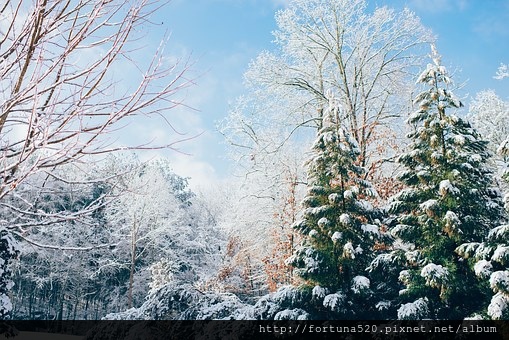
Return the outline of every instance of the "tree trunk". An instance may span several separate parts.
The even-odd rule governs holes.
[[[128,309],[132,308],[133,300],[133,290],[134,274],[135,270],[136,252],[136,247],[137,235],[136,228],[137,230],[136,222],[136,218],[134,215],[133,230],[132,228],[131,243],[131,253],[130,274],[129,278],[128,301]]]

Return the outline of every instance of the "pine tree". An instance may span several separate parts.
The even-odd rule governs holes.
[[[301,219],[294,224],[294,228],[302,235],[303,241],[296,249],[294,254],[288,259],[288,263],[295,267],[295,272],[312,288],[312,298],[318,302],[318,310],[311,313],[324,313],[314,316],[324,318],[367,318],[372,316],[369,306],[370,297],[372,293],[365,269],[372,259],[373,249],[376,241],[382,237],[378,226],[372,223],[375,211],[365,198],[376,194],[369,183],[361,178],[365,170],[355,164],[360,152],[357,145],[342,126],[340,120],[340,110],[331,95],[330,102],[317,137],[312,148],[312,156],[306,165],[308,170],[308,192],[302,203],[303,209]]]
[[[483,307],[475,317],[485,318],[487,316],[492,319],[509,319],[509,272],[508,268],[509,260],[509,224],[503,224],[490,230],[486,241],[482,242],[471,242],[460,245],[457,249],[457,253],[467,260],[472,266],[476,276],[495,293],[491,298],[488,305],[488,299],[478,300],[479,305]]]
[[[506,214],[500,222],[502,224],[490,230],[488,236],[484,242],[471,242],[463,244],[456,249],[456,252],[464,258],[468,260],[474,271],[476,276],[495,293],[492,297],[488,306],[484,300],[484,308],[478,317],[484,318],[486,317],[497,320],[502,319],[509,319],[509,226],[507,218],[507,211],[509,207],[509,196],[507,193],[504,199]],[[504,151],[501,146],[498,153],[503,153]]]
[[[447,114],[445,109],[462,107],[461,103],[447,88],[451,81],[436,49],[432,47],[432,62],[417,80],[429,88],[418,95],[414,101],[420,108],[407,119],[416,129],[408,135],[411,140],[410,151],[399,157],[399,163],[408,168],[398,177],[408,188],[396,195],[391,204],[391,212],[397,215],[397,224],[390,232],[402,241],[403,246],[392,254],[394,259],[402,260],[405,267],[399,274],[399,280],[407,287],[399,293],[402,304],[398,310],[398,318],[421,318],[460,319],[467,317],[478,311],[488,293],[486,287],[479,283],[474,273],[455,251],[462,243],[482,241],[503,216],[503,208],[499,192],[493,189],[492,171],[485,166],[490,156],[486,143],[470,124],[457,116]]]

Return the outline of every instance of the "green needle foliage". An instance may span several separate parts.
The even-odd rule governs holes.
[[[373,315],[370,309],[370,300],[373,293],[365,269],[373,258],[373,250],[376,242],[384,237],[374,221],[376,212],[366,198],[376,194],[370,183],[362,179],[364,169],[356,165],[360,153],[356,143],[340,124],[341,112],[330,95],[330,104],[312,148],[312,156],[307,163],[308,173],[308,192],[303,201],[302,219],[294,223],[294,228],[302,234],[303,241],[288,262],[296,268],[296,272],[313,290],[312,295],[322,313],[318,317],[335,318],[366,318]]]
[[[400,293],[401,302],[410,301],[398,308],[398,317],[402,319],[424,318],[463,319],[478,311],[489,295],[488,287],[479,281],[464,259],[455,252],[456,248],[465,242],[481,242],[501,219],[504,213],[500,193],[494,189],[492,172],[486,165],[490,155],[487,144],[470,124],[461,118],[447,113],[447,109],[459,108],[462,104],[447,87],[452,83],[446,70],[441,64],[440,57],[433,46],[432,61],[417,80],[429,87],[415,98],[415,102],[420,108],[408,118],[408,123],[416,128],[409,136],[412,141],[409,152],[400,156],[398,161],[408,169],[400,175],[400,179],[408,188],[396,195],[391,205],[391,212],[397,215],[398,224],[391,230],[392,234],[401,240],[403,245],[399,251],[405,267],[399,274],[399,279],[406,287]]]

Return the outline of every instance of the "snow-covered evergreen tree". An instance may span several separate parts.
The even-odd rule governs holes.
[[[325,313],[314,316],[330,318],[370,318],[370,300],[371,292],[370,281],[366,276],[365,269],[372,259],[374,243],[382,237],[378,226],[373,223],[375,211],[365,198],[376,194],[369,182],[362,179],[364,169],[356,165],[359,150],[355,141],[349,135],[341,124],[340,110],[334,99],[330,94],[328,108],[312,150],[312,156],[307,163],[308,173],[308,192],[302,203],[303,207],[301,219],[294,224],[294,228],[302,234],[303,240],[288,261],[295,268],[295,272],[312,288],[312,298],[318,302],[319,313]]]
[[[460,245],[456,250],[459,255],[468,260],[474,271],[476,276],[487,285],[495,293],[491,298],[488,306],[484,300],[484,308],[481,312],[481,316],[497,320],[502,319],[509,319],[509,223],[508,225],[507,214],[504,219],[500,220],[502,224],[490,230],[487,237],[484,242],[471,242]],[[509,206],[509,195],[504,196],[505,209],[507,210]]]
[[[406,286],[400,293],[401,306],[398,310],[398,319],[429,318],[452,319],[468,317],[479,310],[487,296],[487,287],[481,285],[468,265],[455,251],[461,244],[469,242],[481,242],[491,229],[497,225],[503,216],[503,209],[500,193],[494,189],[492,171],[485,166],[490,156],[486,143],[471,125],[459,117],[446,113],[446,109],[459,108],[463,104],[447,89],[451,81],[436,49],[432,47],[432,62],[417,80],[429,88],[418,95],[414,101],[420,108],[408,118],[408,123],[414,125],[415,130],[408,135],[411,140],[410,151],[399,157],[399,163],[406,167],[399,177],[407,188],[395,196],[391,204],[391,212],[397,215],[397,223],[390,232],[402,241],[401,249],[387,256],[386,263],[399,261],[405,267],[399,274],[399,280]]]
[[[509,260],[509,224],[503,224],[490,230],[487,239],[483,242],[473,242],[465,243],[457,248],[456,252],[469,261],[472,266],[476,276],[495,293],[491,298],[488,305],[487,300],[479,301],[480,305],[483,309],[479,311],[482,317],[487,316],[492,319],[509,319],[509,272],[508,268]]]

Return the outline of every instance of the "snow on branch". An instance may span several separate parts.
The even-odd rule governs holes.
[[[494,79],[501,80],[505,78],[509,78],[509,68],[507,64],[505,64],[501,63],[494,77],[493,77]]]

